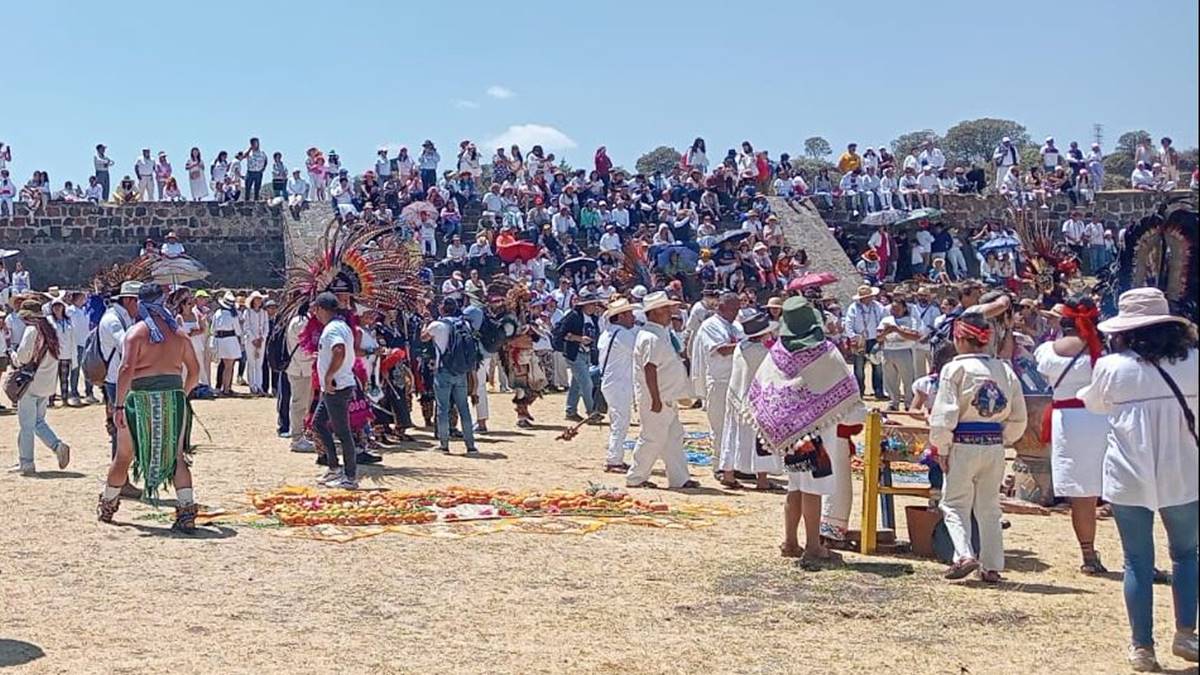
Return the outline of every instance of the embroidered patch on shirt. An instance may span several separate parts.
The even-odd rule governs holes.
[[[982,418],[990,418],[999,414],[1007,406],[1007,400],[1001,388],[992,380],[987,380],[981,384],[971,404]]]

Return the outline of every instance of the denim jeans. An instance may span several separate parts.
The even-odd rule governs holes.
[[[1153,586],[1155,555],[1153,532],[1154,511],[1143,507],[1113,504],[1112,508],[1124,554],[1124,597],[1132,634],[1132,643],[1137,646],[1153,646]],[[1198,527],[1200,523],[1200,501],[1159,509],[1168,538],[1170,556],[1172,561],[1172,590],[1176,627],[1194,631],[1197,625],[1198,597],[1198,564],[1197,557]]]
[[[18,402],[17,409],[19,427],[17,440],[19,455],[19,461],[22,466],[34,465],[34,439],[35,435],[51,450],[56,449],[60,441],[46,421],[46,414],[49,397],[35,396],[27,392]]]
[[[75,366],[70,373],[70,389],[72,396],[80,397],[80,391],[79,387],[81,376],[81,365],[84,360],[85,346],[77,346],[77,357],[75,362]],[[83,375],[84,393],[85,396],[93,396],[93,384]]]
[[[450,434],[450,406],[457,408],[464,440],[468,450],[476,450],[473,428],[473,421],[468,399],[468,383],[466,374],[454,375],[444,371],[438,371],[434,378],[434,386],[437,408],[437,436],[442,450],[449,448]]]
[[[853,368],[855,377],[861,393],[865,394],[865,366],[867,362],[867,355],[875,346],[876,340],[866,339],[864,352],[853,354]],[[872,364],[872,374],[871,383],[872,393],[878,398],[883,398],[884,394],[883,377],[883,367]]]
[[[257,201],[260,195],[263,178],[263,171],[247,171],[245,178],[245,190],[243,194],[243,199],[247,201],[253,200]]]
[[[342,447],[342,452],[345,476],[353,480],[356,476],[357,470],[356,449],[353,435],[351,431],[348,406],[352,399],[355,388],[352,386],[331,392],[322,392],[320,400],[315,411],[312,423],[313,431],[319,436],[325,449],[328,465],[331,470],[339,468],[339,463],[334,438],[335,434]]]
[[[590,371],[590,359],[588,351],[581,348],[573,361],[568,361],[570,372],[570,384],[566,401],[566,411],[568,415],[578,414],[578,404],[581,396],[584,404],[588,416],[594,413],[595,407],[593,392],[593,383]]]

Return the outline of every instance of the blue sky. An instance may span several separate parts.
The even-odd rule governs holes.
[[[5,78],[0,90],[0,140],[14,146],[13,176],[23,183],[35,168],[49,171],[54,184],[87,178],[93,145],[104,141],[120,172],[130,172],[141,147],[167,151],[179,174],[190,146],[199,146],[210,163],[218,149],[236,151],[253,135],[295,167],[309,145],[338,150],[349,169],[364,170],[380,145],[418,147],[425,137],[435,140],[447,164],[459,140],[473,138],[490,159],[493,138],[528,146],[538,141],[579,166],[603,143],[618,164],[632,167],[637,156],[661,143],[682,148],[696,136],[706,137],[711,157],[745,139],[772,152],[800,153],[803,138],[821,134],[837,148],[854,139],[862,146],[884,144],[903,132],[929,127],[941,132],[958,121],[988,115],[1023,122],[1035,138],[1089,141],[1093,122],[1105,124],[1106,151],[1124,130],[1143,128],[1188,147],[1197,144],[1197,0],[942,2],[823,2],[612,2],[424,3],[347,1],[215,2],[117,5],[71,2],[9,3],[4,12]]]

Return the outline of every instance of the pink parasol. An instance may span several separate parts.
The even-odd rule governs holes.
[[[790,291],[803,291],[810,288],[823,286],[838,282],[838,277],[832,273],[826,272],[807,272],[789,283],[787,289]]]
[[[424,201],[416,201],[404,207],[400,213],[400,217],[402,221],[411,225],[420,222],[420,213],[427,213],[429,221],[437,222],[439,215],[438,209],[428,202]]]

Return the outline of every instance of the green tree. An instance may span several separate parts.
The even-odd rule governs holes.
[[[1137,146],[1142,143],[1152,144],[1152,139],[1149,133],[1144,130],[1136,130],[1123,133],[1118,139],[1116,148],[1116,152],[1121,152],[1133,157]]]
[[[1184,150],[1179,153],[1179,167],[1181,174],[1189,174],[1197,168],[1198,160],[1200,157],[1200,151],[1194,147],[1189,149]],[[1186,187],[1186,183],[1191,181],[1189,177],[1184,185],[1180,187]]]
[[[1131,189],[1131,174],[1135,167],[1134,157],[1132,151],[1118,150],[1104,157],[1104,189]]]
[[[951,161],[960,164],[974,163],[989,164],[993,152],[1003,137],[1008,137],[1018,146],[1030,144],[1030,139],[1026,128],[1015,121],[991,118],[981,118],[961,122],[948,129],[943,140],[943,148]]]
[[[636,162],[636,167],[639,173],[651,174],[657,171],[668,172],[679,164],[682,155],[674,148],[667,146],[660,146],[641,156]]]
[[[940,137],[931,128],[902,134],[891,142],[891,149],[893,153],[900,161],[912,151],[917,150],[927,141],[932,140],[936,145],[940,145],[941,141]]]
[[[822,137],[816,136],[808,138],[804,142],[804,151],[806,156],[811,159],[820,160],[831,155],[832,151],[830,143]]]
[[[803,171],[807,180],[810,184],[817,174],[819,170],[824,169],[834,171],[834,167],[832,163],[826,160],[807,157],[790,158],[790,164],[793,171]]]

